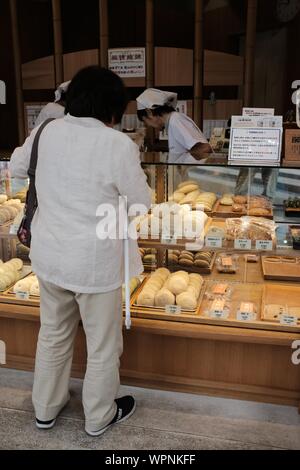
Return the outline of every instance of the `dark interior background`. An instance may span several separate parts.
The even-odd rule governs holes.
[[[300,20],[299,16],[289,23],[281,23],[276,16],[276,8],[277,0],[258,0],[258,8],[255,106],[275,106],[278,113],[284,114],[291,106],[291,84],[293,80],[300,79],[300,62],[298,53],[300,42]],[[246,23],[246,0],[206,0],[204,31],[205,48],[236,54],[243,54]],[[22,62],[53,54],[53,38],[51,0],[18,0],[19,26]],[[13,148],[17,142],[17,131],[14,72],[9,7],[9,0],[0,0],[0,79],[7,83],[7,105],[0,105],[0,149]],[[194,0],[155,0],[155,46],[179,47],[192,49],[194,42]],[[86,0],[82,2],[71,0],[62,0],[63,38],[64,53],[96,48],[99,44],[99,21],[98,0]],[[109,11],[110,47],[124,47],[145,46],[145,0],[109,0]],[[24,101],[47,101],[53,99],[53,90],[38,90],[24,93]],[[216,93],[217,98],[237,98],[238,90],[234,87],[220,87],[216,89],[205,89],[204,93],[207,98],[212,90]],[[192,98],[192,88],[177,89],[182,99]],[[129,93],[133,99],[139,90],[132,89]]]

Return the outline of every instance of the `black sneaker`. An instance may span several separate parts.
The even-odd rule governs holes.
[[[112,421],[106,426],[102,428],[97,431],[85,431],[88,435],[93,437],[97,437],[101,435],[110,427],[114,424],[120,423],[126,420],[134,414],[136,408],[136,404],[135,399],[131,396],[125,396],[115,400],[117,405],[117,409],[116,414]]]
[[[41,421],[36,418],[36,425],[38,429],[41,429],[48,430],[53,428],[56,422],[56,418],[50,421]]]

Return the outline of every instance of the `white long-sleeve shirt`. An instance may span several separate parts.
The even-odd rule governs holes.
[[[61,118],[63,118],[65,113],[65,108],[61,105],[57,103],[49,103],[43,107],[35,122],[35,127],[39,126],[39,125],[45,121],[50,118],[56,119]]]
[[[145,175],[140,164],[138,147],[125,135],[92,118],[76,118],[68,115],[52,122],[43,131],[40,139],[36,179],[36,186],[39,205],[32,223],[32,238],[30,256],[34,272],[42,279],[69,290],[80,293],[94,293],[111,291],[121,286],[123,279],[123,241],[119,239],[98,239],[96,232],[100,219],[95,215],[100,204],[110,204],[118,212],[120,194],[127,197],[129,206],[135,203],[143,204],[147,210],[151,204],[150,189],[147,184]],[[16,149],[11,157],[10,170],[12,177],[26,178],[29,166],[32,144],[38,128],[35,128],[22,147]],[[143,269],[136,241],[130,239],[130,257],[131,277],[140,274]]]

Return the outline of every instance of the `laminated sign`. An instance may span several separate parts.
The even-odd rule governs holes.
[[[144,77],[146,76],[145,55],[145,48],[128,48],[124,49],[109,49],[108,53],[109,65],[109,69],[111,70],[121,77],[125,78]]]
[[[251,115],[243,116],[232,116],[232,123],[230,144],[229,157],[230,164],[261,166],[259,165],[279,166],[281,158],[282,132],[283,125],[281,116]]]

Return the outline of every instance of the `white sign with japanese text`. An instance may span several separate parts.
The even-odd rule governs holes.
[[[109,49],[108,53],[108,57],[109,69],[116,73],[118,75],[123,78],[146,77],[146,71],[145,48],[125,48],[123,49]]]

